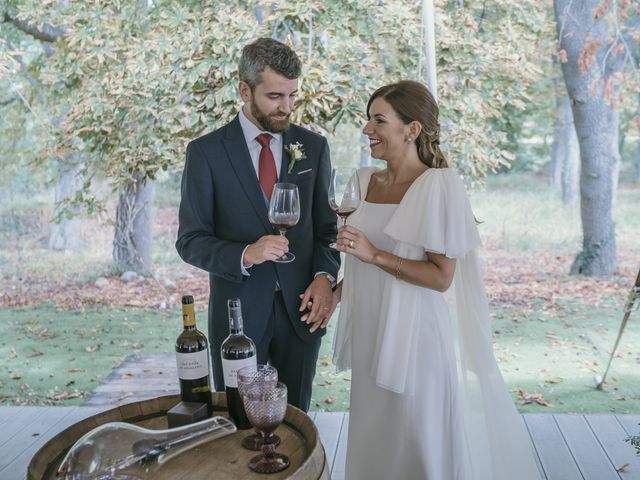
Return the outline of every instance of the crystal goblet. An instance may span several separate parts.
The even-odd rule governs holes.
[[[258,384],[267,383],[272,386],[276,386],[278,379],[278,373],[276,368],[270,365],[260,364],[254,366],[252,365],[244,367],[237,372],[237,384],[241,399],[246,389],[253,385]],[[254,451],[261,451],[263,440],[261,435],[255,430],[256,433],[244,437],[241,444],[246,449]],[[276,447],[280,442],[280,438],[274,434],[272,440]]]
[[[276,447],[273,443],[274,432],[284,419],[287,407],[287,386],[279,381],[274,387],[267,383],[251,385],[245,392],[243,399],[248,419],[254,427],[263,437],[262,454],[253,457],[249,463],[249,469],[259,473],[275,473],[286,469],[290,463],[289,459],[286,455],[274,452]]]

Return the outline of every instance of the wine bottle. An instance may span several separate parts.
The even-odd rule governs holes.
[[[257,366],[256,348],[254,342],[244,334],[240,299],[228,299],[229,324],[229,335],[222,344],[221,349],[222,362],[229,415],[239,429],[249,429],[251,425],[245,413],[243,402],[237,387],[237,373],[243,366]]]
[[[206,336],[196,328],[194,301],[193,296],[185,294],[182,298],[183,330],[177,339],[175,347],[178,373],[180,384],[181,400],[187,402],[199,402],[206,403],[210,414],[212,410],[212,399],[210,385],[209,350]]]

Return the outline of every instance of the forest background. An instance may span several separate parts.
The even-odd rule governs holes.
[[[208,286],[207,274],[183,263],[175,251],[180,178],[187,141],[228,122],[238,109],[236,66],[242,46],[258,36],[272,36],[292,44],[305,65],[294,121],[328,136],[334,164],[344,168],[374,164],[361,131],[367,98],[376,87],[403,78],[426,79],[428,26],[421,19],[425,3],[398,0],[310,1],[228,1],[207,5],[186,1],[0,1],[0,50],[0,404],[79,404],[127,355],[170,351],[181,327],[179,301],[183,292],[196,295],[201,328],[205,327]],[[640,263],[640,76],[638,72],[640,37],[640,6],[634,1],[439,0],[435,2],[435,47],[443,146],[449,159],[466,181],[483,240],[484,276],[491,304],[496,357],[520,411],[591,411],[640,412],[640,329],[634,312],[618,349],[604,391],[594,389],[594,376],[604,372]],[[319,360],[312,408],[323,410],[348,410],[349,374],[336,375],[330,362],[332,324]]]

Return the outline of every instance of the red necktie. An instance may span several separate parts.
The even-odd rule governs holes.
[[[259,182],[267,198],[270,199],[272,194],[273,188],[277,180],[277,175],[275,161],[271,150],[269,146],[272,136],[266,133],[264,133],[257,136],[256,139],[262,147],[259,157],[259,166],[258,170]]]

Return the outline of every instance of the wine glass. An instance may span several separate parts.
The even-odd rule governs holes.
[[[275,183],[269,205],[268,217],[270,222],[279,232],[281,236],[284,236],[287,230],[293,227],[298,223],[300,216],[300,203],[297,185],[289,183]],[[286,252],[280,257],[272,261],[279,263],[290,263],[295,259],[295,255],[290,252]]]
[[[290,463],[289,459],[286,455],[275,452],[276,446],[273,442],[274,432],[284,419],[287,407],[287,386],[279,381],[275,386],[265,382],[252,385],[246,390],[243,399],[247,415],[252,425],[263,436],[262,454],[253,457],[249,462],[249,469],[259,473],[275,473],[286,469]]]
[[[360,203],[360,187],[357,172],[351,169],[349,177],[342,174],[343,172],[333,167],[331,174],[331,179],[328,194],[330,208],[342,219],[342,225],[344,226],[348,217],[357,209]],[[337,244],[333,241],[328,247],[336,249]]]
[[[241,368],[237,373],[237,380],[238,390],[242,399],[245,391],[252,385],[266,383],[272,386],[276,386],[278,379],[278,373],[276,368],[270,365],[259,364],[257,365],[251,365]],[[260,451],[262,447],[262,437],[256,429],[256,433],[244,437],[241,443],[244,448],[254,451]],[[272,440],[275,446],[279,445],[280,439],[275,433]]]

